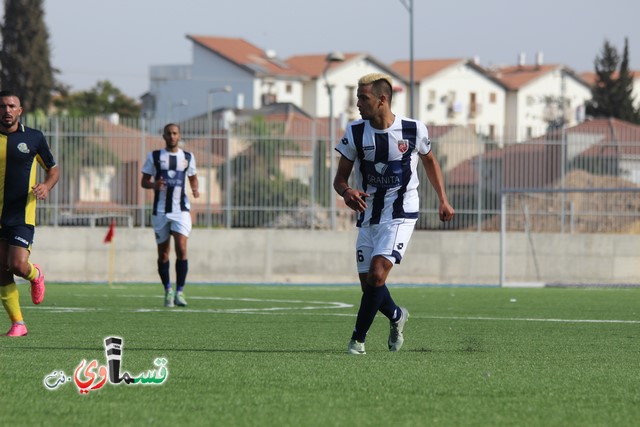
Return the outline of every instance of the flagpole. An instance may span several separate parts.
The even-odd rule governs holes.
[[[112,287],[114,273],[115,257],[115,244],[114,240],[115,228],[115,219],[112,219],[107,233],[104,240],[104,243],[109,243],[110,247],[109,249],[108,266],[108,284],[111,289]]]
[[[110,242],[109,260],[108,271],[108,284],[110,288],[112,288],[113,278],[114,273],[115,255],[115,243],[113,238]]]

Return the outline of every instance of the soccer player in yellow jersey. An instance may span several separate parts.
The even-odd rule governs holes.
[[[42,132],[27,127],[20,123],[22,109],[19,97],[11,92],[3,90],[0,94],[0,299],[11,321],[11,326],[5,336],[14,337],[27,335],[27,329],[23,319],[19,302],[19,296],[14,277],[19,276],[31,282],[31,295],[33,304],[40,304],[44,297],[45,289],[44,276],[40,267],[29,260],[35,225],[36,200],[43,200],[58,181],[59,171],[48,144]],[[45,170],[45,179],[40,184],[36,182],[36,168],[38,164]]]

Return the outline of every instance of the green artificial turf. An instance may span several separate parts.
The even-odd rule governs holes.
[[[189,307],[165,309],[160,285],[49,284],[42,306],[31,305],[27,285],[18,285],[29,336],[18,338],[0,337],[0,425],[185,426],[592,426],[636,425],[640,417],[640,289],[521,289],[389,286],[395,301],[411,311],[405,330],[405,345],[398,354],[387,351],[388,320],[379,314],[369,333],[364,357],[345,354],[360,299],[359,286],[291,286],[189,285],[186,291]],[[166,358],[168,377],[159,384],[110,384],[82,395],[72,379],[48,390],[43,381],[56,370],[71,378],[83,359],[107,366],[103,339],[112,336],[124,338],[121,371],[136,377],[152,374],[156,358]]]

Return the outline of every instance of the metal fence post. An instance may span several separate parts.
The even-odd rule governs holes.
[[[228,230],[232,227],[232,193],[231,176],[232,178],[231,169],[232,165],[231,156],[231,127],[226,133],[226,144],[225,167],[225,225]]]

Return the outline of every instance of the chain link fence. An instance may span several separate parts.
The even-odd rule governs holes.
[[[303,114],[233,117],[221,113],[180,124],[184,149],[195,154],[200,186],[200,199],[191,199],[194,227],[223,228],[346,229],[353,226],[355,217],[331,188],[337,156],[330,137],[327,119],[315,119]],[[618,126],[622,122],[595,121],[587,126],[548,130],[544,137],[521,143],[496,143],[486,136],[466,127],[429,126],[432,146],[441,164],[449,198],[458,213],[453,221],[444,225],[438,219],[438,200],[420,166],[421,213],[417,228],[489,231],[498,231],[500,226],[500,197],[503,188],[619,188],[640,187],[640,126]],[[164,147],[161,130],[165,123],[143,120],[125,120],[114,117],[80,118],[26,116],[24,124],[44,131],[61,171],[59,182],[46,200],[38,203],[37,218],[38,225],[61,226],[106,226],[114,219],[118,226],[148,227],[153,193],[140,187],[142,165],[149,151]],[[582,207],[589,210],[592,224],[581,229],[567,227],[566,232],[638,232],[640,220],[636,193],[619,193],[626,200],[614,200],[602,205],[597,199],[580,201]],[[610,230],[606,227],[612,209],[627,222]],[[528,209],[547,209],[545,204],[529,204]],[[576,207],[561,200],[559,206]],[[552,197],[563,198],[562,193],[554,193]],[[545,214],[531,211],[532,216]]]

